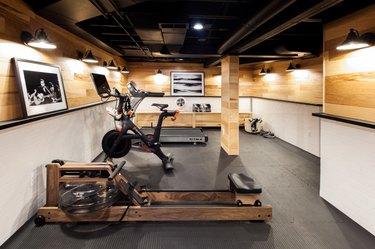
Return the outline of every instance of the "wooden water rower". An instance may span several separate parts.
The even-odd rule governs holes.
[[[108,222],[131,221],[211,221],[218,220],[235,221],[244,220],[248,221],[255,220],[269,221],[272,217],[272,207],[268,205],[263,205],[260,199],[262,189],[256,186],[253,179],[243,174],[232,173],[228,175],[229,186],[227,190],[215,190],[209,191],[187,190],[175,191],[153,190],[137,187],[123,168],[125,161],[117,166],[111,163],[83,163],[58,161],[47,164],[47,201],[44,207],[39,208],[35,221],[36,225],[42,225],[47,222]],[[110,187],[106,186],[98,196],[96,200],[101,208],[88,213],[86,207],[71,210],[61,203],[61,190],[67,186],[77,184],[83,186],[90,184],[114,184],[120,193],[120,197],[108,206],[101,206],[100,200],[107,193]],[[92,191],[81,192],[77,191],[73,195],[84,200],[84,195],[89,196]]]

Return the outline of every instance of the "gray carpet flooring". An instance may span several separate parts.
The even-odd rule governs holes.
[[[27,223],[0,248],[82,248],[163,249],[209,249],[234,248],[238,249],[259,248],[283,248],[342,249],[351,248],[360,249],[375,248],[375,237],[328,203],[319,196],[319,186],[320,164],[318,158],[277,138],[270,139],[240,131],[240,156],[227,156],[220,146],[220,129],[203,129],[209,138],[208,144],[164,144],[163,152],[175,154],[175,170],[170,174],[164,173],[160,161],[155,155],[133,150],[125,157],[127,162],[125,168],[138,183],[154,189],[227,189],[227,176],[229,172],[245,173],[253,177],[263,190],[262,202],[273,206],[273,219],[267,222],[132,222],[113,224],[102,223],[86,224],[47,224],[41,227],[35,227],[32,220]]]

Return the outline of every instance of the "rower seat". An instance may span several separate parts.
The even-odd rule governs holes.
[[[244,174],[240,173],[240,174],[235,173],[231,173],[227,176],[230,182],[230,190],[239,193],[249,193],[258,194],[262,192],[262,188],[256,185],[254,180],[250,177]]]

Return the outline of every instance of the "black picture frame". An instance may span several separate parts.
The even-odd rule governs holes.
[[[20,95],[20,98],[24,117],[30,117],[67,109],[68,108],[67,103],[65,90],[61,73],[61,69],[59,65],[51,64],[17,58],[12,58],[14,63],[16,79]]]
[[[203,96],[205,95],[204,72],[171,72],[171,96]]]

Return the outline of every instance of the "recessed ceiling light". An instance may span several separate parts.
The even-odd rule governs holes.
[[[196,30],[200,30],[203,29],[203,25],[201,23],[198,23],[194,24],[193,28]]]

